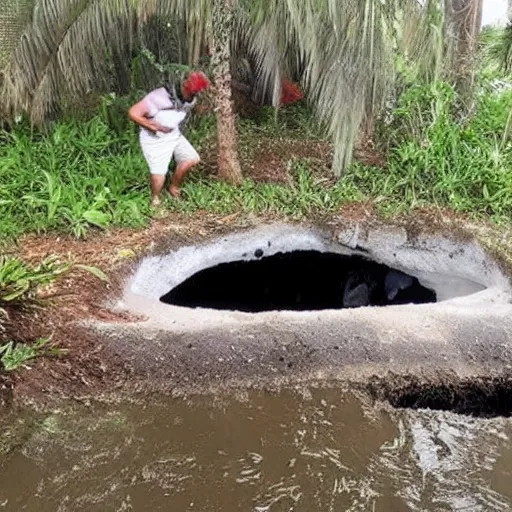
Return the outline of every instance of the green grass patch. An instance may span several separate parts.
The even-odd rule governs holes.
[[[50,345],[50,338],[41,338],[31,344],[8,342],[0,347],[0,360],[4,372],[10,372],[18,370],[22,368],[28,368],[29,361],[41,357],[52,357],[61,356],[67,353],[66,350]]]
[[[84,236],[91,226],[105,228],[110,225],[143,226],[148,209],[144,192],[147,186],[146,174],[139,150],[132,139],[137,139],[133,130],[119,136],[97,117],[83,123],[73,122],[58,123],[47,133],[32,133],[26,128],[3,134],[0,144],[0,230],[7,235],[16,236],[25,232],[42,232],[50,230],[61,230],[70,232],[79,237]]]
[[[203,173],[193,173],[186,183],[183,202],[168,201],[169,210],[184,212],[208,211],[218,213],[246,212],[263,213],[280,213],[296,218],[316,212],[332,212],[348,201],[373,200],[386,212],[400,212],[428,205],[448,207],[460,212],[506,219],[512,218],[512,146],[510,138],[512,91],[496,92],[489,86],[482,88],[475,115],[467,121],[458,121],[454,113],[456,98],[452,89],[443,83],[427,87],[411,86],[401,97],[394,111],[391,124],[386,125],[379,136],[389,158],[384,169],[354,164],[335,185],[326,186],[306,160],[289,161],[293,180],[291,185],[257,183],[247,178],[241,187],[234,187]],[[81,121],[66,120],[56,123],[47,132],[34,132],[22,123],[12,131],[0,133],[0,232],[6,237],[15,237],[27,232],[62,231],[82,238],[92,229],[105,229],[115,226],[144,226],[152,214],[149,208],[148,171],[139,147],[136,127],[125,118],[127,100],[117,99],[104,102],[96,117]],[[241,120],[239,124],[241,151],[250,155],[250,146],[264,139],[294,138],[300,140],[318,140],[320,132],[304,104],[283,110],[276,117],[271,109],[262,109],[257,120]],[[186,129],[191,142],[202,152],[214,136],[215,124],[211,115],[192,118]]]
[[[456,120],[456,96],[452,88],[444,84],[435,84],[430,87],[412,87],[401,99],[395,112],[392,126],[388,128],[386,144],[390,149],[387,167],[382,170],[371,170],[355,166],[346,177],[353,179],[357,187],[372,197],[382,197],[388,202],[410,208],[432,204],[451,208],[459,212],[490,216],[496,219],[510,219],[512,215],[512,142],[507,129],[512,102],[512,91],[496,92],[488,87],[482,88],[477,102],[475,115],[468,120]]]

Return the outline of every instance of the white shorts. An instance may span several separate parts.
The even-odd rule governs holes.
[[[142,151],[150,169],[151,175],[166,175],[171,161],[173,158],[177,164],[187,161],[195,161],[199,162],[200,158],[197,152],[186,138],[181,134],[176,135],[172,134],[155,136],[141,130],[140,137],[140,142]]]

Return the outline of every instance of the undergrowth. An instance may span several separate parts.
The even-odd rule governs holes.
[[[51,257],[47,258],[37,265],[31,266],[16,257],[0,256],[0,333],[4,330],[4,325],[8,318],[8,314],[7,309],[20,308],[37,303],[39,291],[46,286],[50,285],[63,275],[68,272],[71,267],[70,263],[60,263],[56,257]]]
[[[491,216],[496,219],[510,219],[512,215],[512,147],[509,136],[511,121],[509,117],[512,94],[510,90],[496,92],[489,86],[482,88],[475,115],[467,121],[459,121],[453,114],[456,99],[453,89],[443,83],[430,86],[411,86],[401,97],[393,113],[392,120],[379,135],[387,157],[387,164],[382,168],[369,167],[355,162],[335,184],[326,184],[307,160],[292,160],[287,163],[294,182],[290,185],[259,183],[246,179],[240,188],[219,181],[205,171],[192,173],[184,188],[184,202],[167,202],[169,210],[185,212],[204,210],[220,213],[240,211],[260,213],[280,213],[299,218],[312,213],[334,211],[348,201],[372,200],[384,211],[398,212],[428,205],[447,207],[459,212]],[[22,122],[13,131],[0,133],[0,233],[14,237],[26,232],[66,231],[83,238],[90,229],[103,229],[113,226],[143,226],[151,215],[148,203],[148,173],[139,147],[136,127],[125,118],[128,100],[109,97],[95,116],[87,120],[67,120],[56,123],[46,132],[33,132]],[[277,119],[269,109],[262,110],[259,119],[239,121],[240,139],[250,154],[251,140],[283,138],[316,139],[318,131],[307,110],[301,106],[281,111]],[[187,135],[201,153],[214,137],[214,119],[211,115],[196,116],[187,126]]]
[[[54,256],[50,257],[35,265],[30,265],[17,257],[5,256],[0,256],[0,370],[12,371],[26,365],[27,361],[42,356],[52,356],[61,355],[66,352],[56,347],[50,343],[50,337],[41,338],[32,343],[26,343],[16,342],[10,339],[13,333],[11,314],[22,310],[31,312],[31,308],[43,306],[48,302],[41,298],[41,292],[51,285],[74,268],[78,268],[90,272],[98,278],[104,280],[108,279],[97,267],[61,262]]]
[[[0,361],[5,372],[11,372],[24,367],[29,369],[28,362],[39,357],[61,356],[67,353],[67,350],[52,346],[50,338],[41,338],[30,344],[9,342],[0,346]]]

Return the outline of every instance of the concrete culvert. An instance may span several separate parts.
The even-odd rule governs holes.
[[[442,238],[419,240],[412,243],[399,231],[375,231],[366,240],[355,230],[340,233],[337,240],[319,231],[278,225],[235,234],[202,246],[184,247],[167,255],[144,258],[130,282],[126,294],[127,298],[137,297],[179,307],[230,310],[255,313],[275,310],[310,311],[376,306],[435,303],[473,295],[498,285],[507,289],[506,279],[480,248],[470,244],[465,246]]]
[[[414,303],[419,304],[437,301],[435,292],[422,286],[416,278],[359,256],[351,256],[315,251],[295,251],[264,257],[259,249],[255,251],[256,260],[223,263],[198,272],[163,296],[160,301],[172,305],[252,312],[279,310],[311,311],[315,310],[352,308],[368,306],[383,306]]]
[[[237,232],[204,242],[165,250],[163,242],[160,254],[144,257],[129,275],[121,296],[109,305],[113,310],[137,314],[138,319],[128,323],[88,322],[116,357],[121,357],[136,371],[148,376],[151,385],[174,386],[178,383],[205,385],[247,382],[249,386],[314,379],[366,383],[374,377],[387,382],[391,375],[422,377],[422,382],[440,380],[444,374],[467,378],[508,373],[512,359],[512,296],[509,280],[492,258],[474,241],[453,239],[439,235],[411,235],[400,227],[333,227],[324,230],[286,225],[273,225]],[[231,272],[236,267],[228,287],[225,271]],[[246,291],[240,277],[253,282]],[[279,285],[265,296],[267,286]]]

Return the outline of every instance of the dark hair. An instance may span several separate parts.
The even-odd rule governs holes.
[[[175,97],[176,98],[181,102],[185,102],[181,86],[177,86],[172,82],[164,82],[162,86],[168,93],[171,97]]]

